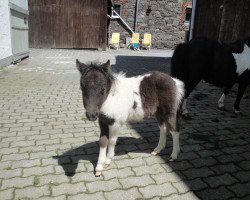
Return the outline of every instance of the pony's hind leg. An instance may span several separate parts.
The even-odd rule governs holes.
[[[173,148],[172,153],[169,158],[169,161],[173,161],[177,159],[179,153],[180,153],[179,136],[180,132],[179,134],[179,128],[177,122],[177,116],[175,115],[173,116],[172,116],[168,119],[167,124],[168,126],[173,139]]]
[[[163,124],[159,125],[160,131],[160,136],[159,141],[157,146],[151,154],[154,155],[155,155],[161,152],[161,150],[165,148],[166,144],[167,136],[167,127],[165,123],[161,123]]]
[[[234,104],[234,112],[237,114],[241,113],[240,108],[240,102],[248,85],[248,84],[247,80],[248,82],[247,78],[246,80],[239,80],[239,84],[238,89],[236,100]]]
[[[225,110],[225,107],[224,102],[226,97],[230,91],[232,87],[234,84],[233,82],[232,84],[226,87],[222,95],[218,101],[218,109],[221,110]]]

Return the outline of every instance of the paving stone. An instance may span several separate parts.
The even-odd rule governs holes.
[[[227,199],[234,196],[234,194],[230,191],[224,187],[218,187],[220,188],[212,189],[208,189],[197,192],[196,193],[197,196],[201,199],[207,200],[214,199],[216,196],[216,199],[221,200]]]
[[[0,191],[0,199],[4,200],[13,199],[14,195],[13,192],[14,194],[14,189],[12,188],[13,189],[3,190],[5,191]]]
[[[131,169],[135,172],[136,176],[139,176],[149,174],[157,174],[163,172],[165,172],[164,168],[159,164],[154,164],[156,165],[144,166],[134,167]]]
[[[27,168],[35,166],[39,166],[41,163],[39,159],[30,160],[29,158],[29,160],[13,161],[12,164],[12,169],[19,168]]]
[[[245,170],[250,170],[250,160],[248,161],[243,161],[240,163],[239,164],[240,167]]]
[[[27,160],[29,157],[30,156],[26,153],[19,154],[21,153],[17,153],[15,154],[3,155],[2,157],[2,161],[12,161],[23,160]]]
[[[186,192],[191,191],[191,189],[185,182],[181,181],[180,182],[176,182],[171,184],[178,190],[178,194],[188,193]]]
[[[105,200],[104,195],[102,192],[96,192],[98,193],[90,194],[86,193],[74,195],[75,196],[68,196],[68,198],[66,199],[71,200],[81,200],[79,199],[85,200],[83,199],[92,200]],[[114,199],[113,197],[112,199]]]
[[[170,196],[161,198],[161,199],[166,200],[199,200],[199,198],[192,192],[187,192],[187,193],[179,195],[180,194],[174,194]]]
[[[161,184],[167,182],[179,182],[181,179],[178,174],[174,172],[169,173],[163,172],[165,173],[154,174],[156,175],[151,175],[151,176],[155,181],[157,184]]]
[[[234,176],[241,182],[249,182],[250,180],[250,171],[240,171],[233,174],[233,176]]]
[[[139,176],[141,177],[136,176],[132,177],[133,176],[126,178],[120,179],[119,181],[125,189],[127,188],[138,187],[142,187],[147,185],[154,184],[155,182],[149,175],[145,175],[143,176]]]
[[[105,180],[108,180],[114,178],[125,178],[130,176],[134,176],[134,173],[130,167],[125,167],[127,168],[119,169],[112,169],[103,171],[103,176]]]
[[[35,167],[27,168],[23,169],[23,177],[29,177],[27,176],[37,175],[35,176],[50,174],[54,173],[54,169],[52,165],[44,167]]]
[[[15,192],[15,198],[18,199],[36,199],[40,197],[49,195],[50,191],[49,190],[49,186],[43,186],[41,187],[29,187],[21,189],[16,189]]]
[[[0,173],[0,178],[6,179],[10,178],[17,177],[21,176],[21,169],[17,169],[13,170],[8,168],[4,170],[1,170]]]
[[[84,183],[68,184],[70,183],[65,183],[55,186],[51,186],[52,196],[58,196],[64,194],[73,195],[87,191],[86,190],[86,188]]]
[[[15,178],[8,179],[4,179],[2,182],[2,184],[1,189],[12,188],[24,188],[28,186],[32,186],[33,184],[34,177],[30,177],[24,178],[15,177]]]
[[[38,184],[39,186],[52,184],[53,185],[58,185],[64,183],[68,183],[70,182],[70,178],[66,176],[57,175],[51,174],[52,175],[47,175],[37,176],[37,179],[40,181],[38,181],[39,183]]]
[[[240,170],[240,168],[233,163],[228,163],[230,164],[224,164],[216,165],[209,168],[212,169],[217,174],[232,173]]]
[[[232,184],[237,182],[237,180],[229,174],[225,174],[223,175],[217,176],[213,176],[206,178],[203,179],[211,188],[215,188],[222,185],[222,186],[225,185],[225,186],[228,185],[232,185]]]
[[[130,188],[132,189],[124,190],[119,190],[117,189],[111,192],[105,192],[105,195],[107,199],[118,200],[127,200],[142,199],[142,195],[138,192],[138,189],[134,188]]]
[[[66,195],[60,195],[62,196],[52,197],[46,197],[46,196],[36,199],[39,200],[66,200],[67,199]]]
[[[118,168],[133,167],[137,166],[141,166],[145,165],[144,166],[146,165],[144,161],[140,158],[136,158],[132,159],[128,159],[120,160],[116,160],[114,161]]]
[[[214,158],[210,157],[206,157],[208,158],[203,158],[192,160],[192,164],[193,164],[195,168],[199,168],[205,166],[214,166],[217,162]]]
[[[199,178],[195,178],[197,179],[186,181],[185,180],[185,184],[187,184],[190,188],[192,191],[201,190],[207,188],[208,186],[206,183]]]
[[[210,169],[206,167],[201,167],[203,168],[194,169],[196,168],[189,169],[185,171],[183,171],[183,173],[189,180],[192,179],[198,178],[201,177],[207,177],[214,174],[214,172],[210,170]]]
[[[164,183],[166,184],[158,185],[150,185],[143,188],[139,188],[140,193],[142,194],[143,198],[151,198],[155,196],[165,197],[171,195],[169,194],[177,193],[177,190],[169,183]]]
[[[250,195],[250,189],[249,191],[250,186],[250,182],[245,183],[247,184],[238,183],[232,186],[227,187],[236,194],[238,197],[243,197],[247,195]]]
[[[121,184],[119,183],[117,179],[110,179],[112,180],[104,181],[97,181],[89,183],[86,183],[86,188],[87,188],[89,193],[94,193],[100,191],[113,191],[113,190],[122,188]]]

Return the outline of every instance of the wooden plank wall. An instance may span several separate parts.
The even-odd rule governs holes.
[[[195,37],[206,37],[222,41],[232,41],[236,40],[240,38],[249,37],[250,35],[250,0],[197,0],[197,9],[195,23],[195,31],[194,33]]]
[[[30,13],[29,18],[29,25],[30,29],[29,34],[30,47],[37,48],[82,48],[93,49],[99,48],[106,49],[107,35],[107,0],[29,0],[29,9]]]

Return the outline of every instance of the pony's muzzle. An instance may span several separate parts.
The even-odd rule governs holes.
[[[86,116],[88,120],[92,121],[96,121],[98,117],[98,113],[96,112],[92,113],[88,112],[86,112]]]

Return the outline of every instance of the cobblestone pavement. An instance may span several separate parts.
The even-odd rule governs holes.
[[[168,73],[171,51],[127,51],[123,50],[102,52],[75,50],[40,50],[32,49],[29,58],[16,65],[1,70],[0,81],[0,105],[1,109],[0,118],[1,131],[0,136],[0,199],[96,199],[192,199],[250,199],[250,117],[249,94],[244,97],[241,104],[243,116],[236,116],[230,111],[236,95],[233,91],[226,100],[227,112],[216,111],[216,103],[221,93],[220,89],[201,82],[192,94],[189,101],[190,114],[192,119],[187,121],[180,120],[181,130],[181,154],[176,162],[168,162],[167,159],[172,149],[172,141],[169,137],[166,148],[159,156],[152,156],[150,153],[157,144],[159,135],[159,130],[154,119],[150,119],[142,123],[127,124],[122,129],[116,148],[116,155],[114,161],[103,173],[102,177],[95,177],[93,171],[97,160],[99,132],[98,124],[85,120],[79,85],[79,75],[75,67],[75,58],[85,61],[99,60],[104,61],[109,58],[116,71],[123,70],[130,75],[143,73],[148,70],[161,70]]]

